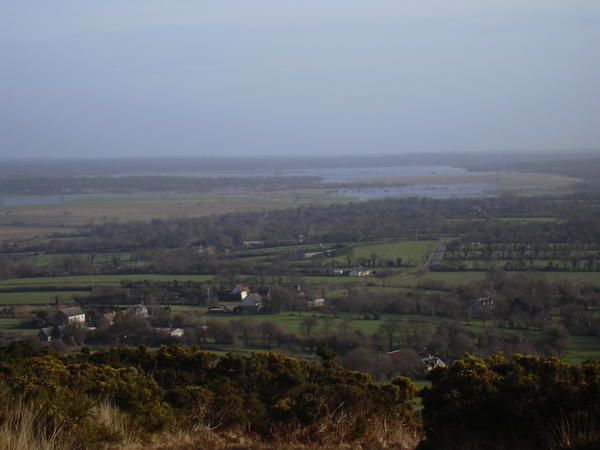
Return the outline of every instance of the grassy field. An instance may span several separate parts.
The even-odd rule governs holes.
[[[52,277],[40,277],[13,279],[4,280],[0,281],[0,287],[37,286],[91,286],[92,284],[109,285],[117,285],[122,281],[142,281],[146,280],[157,281],[194,281],[201,282],[213,279],[213,275],[179,275],[157,274],[132,274],[128,275],[94,275],[74,276]]]
[[[76,296],[84,296],[89,295],[89,291],[46,291],[44,292],[0,292],[0,305],[44,305],[53,304],[56,297],[59,297],[68,303],[70,299]]]
[[[121,253],[77,253],[73,255],[83,259],[89,260],[93,254],[95,264],[102,264],[110,262],[116,257],[121,262],[127,262],[131,261],[131,253],[127,252],[123,252]],[[69,254],[42,254],[40,255],[26,257],[31,259],[36,264],[42,266],[50,264],[60,259],[71,255]]]
[[[395,286],[404,287],[415,287],[422,282],[434,281],[446,283],[451,286],[484,280],[487,272],[474,272],[464,271],[462,272],[430,272],[420,276],[414,275],[404,275],[393,278],[391,284]],[[521,273],[526,275],[542,277],[554,282],[558,282],[563,280],[576,283],[587,283],[600,286],[600,272],[554,272],[532,271],[527,271],[523,272],[508,272],[512,274],[517,274]]]
[[[147,280],[160,282],[175,281],[184,282],[188,281],[201,282],[209,281],[213,279],[214,275],[199,275],[195,274],[185,275],[153,274],[124,274],[122,275],[95,275],[48,277],[40,277],[9,279],[0,281],[0,288],[59,286],[89,287],[93,284],[98,285],[117,285],[122,281],[142,281]],[[299,278],[305,283],[312,284],[328,284],[337,285],[342,284],[361,285],[365,285],[369,282],[380,282],[372,278],[363,278],[343,276],[307,276]],[[290,282],[298,278],[282,276],[283,282]],[[240,280],[255,278],[255,277],[241,275]]]
[[[394,275],[386,282],[387,286],[383,286],[383,280],[371,277],[362,278],[343,276],[310,276],[300,277],[303,283],[330,286],[348,285],[353,286],[368,286],[390,290],[396,288],[403,290],[418,287],[420,283],[434,282],[441,282],[451,286],[483,280],[486,276],[486,272],[430,272],[421,274],[399,271],[395,271]],[[24,287],[62,286],[77,287],[89,287],[93,285],[117,285],[122,281],[178,281],[183,282],[187,281],[204,282],[214,279],[214,275],[199,275],[195,274],[185,275],[153,274],[118,274],[116,275],[95,275],[25,278],[0,280],[0,288],[6,289]],[[600,286],[600,273],[596,272],[521,272],[528,275],[543,277],[553,281],[567,280],[573,282],[584,282]],[[282,277],[283,282],[290,282],[298,278]],[[241,276],[239,279],[254,278],[250,276]],[[510,272],[515,274],[520,272]]]
[[[143,197],[116,197],[97,195],[50,204],[38,205],[0,206],[0,241],[18,238],[45,236],[55,232],[69,232],[74,228],[117,220],[122,221],[148,221],[155,218],[165,219],[198,217],[236,212],[276,209],[298,206],[300,204],[328,204],[334,202],[341,202],[350,200],[341,197],[337,197],[325,189],[299,189],[295,190],[226,194],[220,193],[167,193]]]
[[[13,336],[28,336],[37,334],[39,330],[33,329],[23,329],[19,328],[20,320],[16,318],[0,318],[0,333],[5,334],[9,334]]]
[[[437,241],[393,241],[389,242],[378,242],[365,245],[355,245],[351,246],[351,254],[340,256],[330,259],[341,264],[347,263],[349,257],[353,262],[363,258],[370,259],[372,255],[376,255],[380,259],[396,261],[397,258],[401,258],[406,263],[410,262],[416,265],[423,263],[428,257]]]
[[[325,336],[339,333],[344,319],[348,320],[348,330],[355,330],[367,335],[376,334],[385,319],[396,319],[402,324],[396,338],[396,344],[399,346],[405,344],[403,327],[416,323],[433,333],[441,323],[448,322],[446,318],[410,315],[382,315],[379,320],[363,318],[360,314],[342,314],[336,317],[309,313],[285,313],[287,314],[271,315],[244,316],[234,315],[206,315],[206,320],[228,321],[233,320],[246,320],[258,324],[264,321],[271,321],[276,323],[286,332],[301,335],[301,322],[308,317],[317,317],[318,323],[312,328],[311,336]],[[600,360],[600,337],[570,337],[568,348],[562,358],[569,362],[581,362],[588,359]],[[534,341],[541,333],[537,330],[521,330],[501,328],[494,328],[499,333],[508,336],[518,334]],[[462,323],[466,330],[477,335],[481,334],[487,329],[492,328],[490,324],[475,320],[468,324]],[[195,310],[201,311],[202,307]],[[194,309],[189,307],[188,311]]]
[[[569,340],[569,348],[563,358],[566,362],[575,363],[587,360],[600,360],[600,337],[596,336],[571,336]]]

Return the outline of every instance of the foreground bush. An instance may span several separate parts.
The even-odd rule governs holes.
[[[320,361],[304,361],[268,353],[257,353],[247,357],[229,355],[221,357],[194,349],[171,345],[152,352],[142,349],[116,349],[67,357],[13,345],[0,350],[0,391],[3,401],[2,423],[7,427],[13,420],[13,405],[23,404],[36,414],[36,429],[32,432],[41,440],[48,438],[68,443],[68,448],[99,448],[103,443],[113,445],[132,441],[132,435],[142,440],[150,440],[151,435],[204,429],[245,434],[255,437],[256,441],[309,443],[375,442],[379,445],[404,445],[396,439],[415,441],[412,401],[416,389],[409,379],[398,378],[388,385],[376,385],[368,375],[344,370],[325,351]]]
[[[512,449],[600,449],[600,362],[590,362],[579,365],[565,364],[556,359],[543,359],[517,355],[510,359],[496,355],[484,360],[470,356],[458,361],[450,367],[436,369],[429,374],[433,385],[422,392],[424,408],[423,416],[426,439],[421,445],[421,449]]]

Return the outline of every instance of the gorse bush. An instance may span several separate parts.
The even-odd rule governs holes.
[[[555,359],[515,356],[509,359],[499,354],[483,360],[469,355],[449,367],[434,369],[430,374],[432,385],[422,391],[423,410],[414,412],[415,385],[401,376],[386,384],[376,384],[368,374],[342,369],[331,350],[319,348],[317,360],[300,360],[270,353],[257,353],[245,357],[233,355],[219,356],[192,348],[170,345],[151,352],[143,348],[117,348],[62,356],[23,343],[0,347],[0,428],[1,432],[0,449],[193,448],[211,443],[212,448],[225,448],[234,440],[236,448],[290,448],[304,444],[330,449],[345,443],[370,448],[416,448],[422,426],[425,434],[421,449],[483,449],[496,450],[571,449],[584,450],[600,448],[600,361],[571,366]]]
[[[326,353],[320,361],[304,361],[270,353],[257,353],[247,357],[229,355],[221,357],[192,348],[178,346],[164,347],[152,352],[142,349],[114,349],[71,356],[60,356],[22,346],[14,345],[0,350],[0,380],[6,405],[22,402],[40,411],[38,421],[43,430],[59,430],[74,448],[95,448],[102,443],[113,443],[128,439],[129,430],[134,430],[140,437],[174,428],[189,429],[200,426],[218,429],[232,429],[257,435],[267,440],[278,440],[292,434],[307,441],[324,441],[333,435],[338,442],[364,439],[370,430],[384,423],[390,427],[408,428],[415,423],[411,404],[416,391],[410,379],[398,378],[388,385],[376,385],[368,375],[345,370]],[[3,417],[11,415],[9,405]]]
[[[433,385],[422,392],[424,408],[423,416],[426,439],[422,445],[422,449],[568,449],[591,449],[600,447],[600,383],[600,362],[587,362],[580,365],[569,365],[557,359],[545,359],[516,355],[511,360],[499,354],[485,359],[468,356],[449,367],[435,369],[429,374]]]

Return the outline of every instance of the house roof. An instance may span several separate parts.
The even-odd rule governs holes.
[[[67,308],[64,308],[59,311],[67,317],[71,317],[81,315],[85,314],[84,313],[79,307],[71,307]]]
[[[262,297],[259,293],[254,293],[249,295],[243,300],[240,303],[241,306],[251,306],[258,305],[262,303]]]
[[[41,333],[49,337],[50,335],[51,337],[52,333],[53,327],[48,327],[44,328],[41,328],[39,331],[39,333]]]
[[[251,300],[256,303],[262,302],[262,297],[260,294],[256,293],[249,294],[247,298]]]
[[[142,304],[138,304],[136,305],[132,305],[127,308],[126,311],[136,312],[137,311],[142,311],[147,310],[146,306]]]
[[[241,284],[237,284],[231,291],[232,295],[233,294],[244,292],[249,292],[250,289],[248,287]]]

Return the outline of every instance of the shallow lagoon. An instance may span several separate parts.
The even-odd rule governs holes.
[[[174,173],[166,173],[160,175],[170,175],[208,177],[286,177],[303,176],[320,177],[323,183],[333,184],[338,183],[371,182],[378,179],[400,177],[461,176],[469,173],[467,170],[449,166],[394,166],[390,167],[351,168],[301,169],[292,169],[255,171],[241,171],[237,170],[212,172]],[[481,183],[457,183],[455,184],[419,184],[378,188],[339,189],[335,195],[363,200],[394,197],[420,196],[438,198],[471,197],[483,195],[486,191],[492,189],[494,185]],[[0,197],[0,206],[9,207],[50,205],[66,203],[78,200],[95,198],[100,199],[167,198],[182,194],[180,193],[156,192],[135,192],[131,193],[111,193],[44,195],[25,195]],[[269,199],[269,194],[263,194],[264,199]],[[234,195],[240,191],[228,192]],[[216,192],[224,192],[218,188]]]

